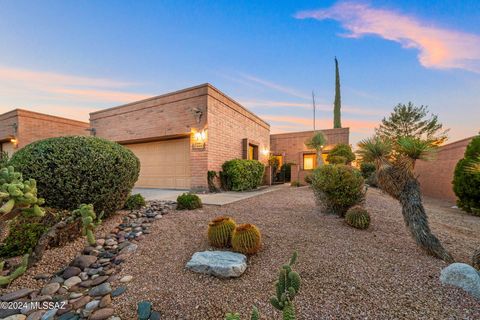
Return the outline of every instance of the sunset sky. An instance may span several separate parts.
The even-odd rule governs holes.
[[[403,1],[177,1],[0,1],[0,114],[17,107],[87,121],[89,112],[208,82],[250,109],[271,124],[273,132],[312,130],[312,112],[311,91],[316,93],[319,128],[331,128],[334,93],[334,57],[339,58],[342,96],[342,125],[351,127],[351,143],[373,134],[373,129],[399,102],[427,105],[450,130],[450,142],[474,135],[480,130],[480,4],[479,0]]]

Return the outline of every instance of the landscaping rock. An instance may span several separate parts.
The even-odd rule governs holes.
[[[137,311],[138,319],[139,320],[148,320],[149,318],[150,317],[152,304],[148,301],[142,301],[138,303]]]
[[[102,296],[110,293],[112,290],[110,283],[106,282],[107,283],[103,283],[98,286],[94,287],[90,289],[89,294],[91,296]]]
[[[52,309],[50,310],[49,310],[42,315],[41,320],[53,320],[58,310],[59,309]]]
[[[35,291],[36,290],[25,288],[10,293],[4,294],[4,295],[0,297],[0,301],[5,301],[7,302],[19,299],[24,297]]]
[[[0,309],[0,319],[2,319],[12,315],[18,314],[20,313],[20,309]]]
[[[104,308],[96,311],[91,315],[89,319],[92,320],[103,320],[107,319],[112,316],[113,316],[114,312],[114,309],[110,308]]]
[[[114,297],[116,297],[122,294],[126,291],[126,287],[119,287],[117,288],[111,292],[111,296]]]
[[[149,320],[160,320],[161,318],[161,317],[160,313],[156,311],[152,311],[150,315]]]
[[[60,287],[60,284],[55,282],[45,285],[46,286],[41,289],[41,295],[50,295],[50,296],[56,293]]]
[[[106,281],[109,277],[110,276],[99,276],[95,278],[92,281],[91,286],[96,286]]]
[[[4,320],[24,320],[28,317],[26,315],[18,314],[14,315],[11,315],[3,319]]]
[[[73,276],[73,277],[67,279],[63,284],[65,286],[69,288],[70,288],[82,282],[81,278],[77,276]]]
[[[62,314],[59,318],[58,316],[57,320],[75,320],[79,318],[79,316],[75,313],[73,311],[69,311],[69,312]]]
[[[196,252],[186,266],[189,269],[195,272],[207,274],[222,278],[237,277],[241,276],[247,267],[247,259],[245,255],[227,251],[204,251],[202,252]]]
[[[105,295],[105,296],[101,298],[99,306],[100,308],[104,308],[110,306],[111,304],[112,298],[111,300],[111,296],[112,295],[109,294]]]
[[[72,308],[73,309],[75,310],[80,308],[84,306],[91,301],[91,297],[89,296],[84,296],[80,298],[71,302]]]
[[[472,295],[478,299],[480,299],[480,276],[478,271],[470,265],[462,263],[453,263],[441,271],[440,280],[442,284],[446,284],[455,286],[461,288]]]
[[[75,276],[79,275],[81,273],[81,269],[77,267],[69,266],[64,271],[62,275],[64,279],[67,279],[72,277]]]
[[[28,316],[26,320],[40,320],[42,316],[45,312],[44,310],[40,310],[36,311]]]
[[[98,307],[100,303],[100,300],[95,300],[91,301],[85,305],[85,310],[92,311]]]
[[[90,255],[82,255],[77,257],[76,257],[72,263],[72,267],[73,266],[77,267],[83,270],[93,264],[97,259],[97,257]]]
[[[121,283],[125,283],[130,282],[133,278],[132,276],[128,275],[123,277],[120,280]]]

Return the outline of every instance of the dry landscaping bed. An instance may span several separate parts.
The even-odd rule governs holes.
[[[296,267],[303,279],[303,286],[295,301],[299,319],[348,319],[352,318],[385,319],[480,319],[480,302],[459,289],[442,286],[438,278],[440,271],[447,264],[420,251],[405,229],[399,206],[396,201],[374,189],[369,190],[366,205],[372,216],[372,225],[366,232],[350,228],[341,219],[319,213],[315,206],[312,191],[308,188],[288,188],[221,207],[208,206],[195,211],[175,211],[152,224],[150,235],[142,241],[133,257],[125,262],[119,276],[132,275],[134,280],[127,285],[127,292],[114,300],[115,313],[123,319],[134,319],[137,302],[144,300],[153,301],[154,309],[161,312],[163,319],[223,319],[225,312],[238,311],[246,318],[254,304],[258,306],[264,319],[279,319],[279,313],[274,311],[268,301],[273,292],[273,285],[279,268],[296,248],[300,253]],[[248,269],[239,279],[224,280],[187,271],[184,266],[194,252],[209,249],[205,234],[208,221],[217,215],[231,215],[239,223],[249,222],[257,225],[262,230],[264,246],[260,253],[249,258]],[[443,203],[426,200],[426,206],[433,230],[459,261],[467,261],[474,248],[479,246],[480,219],[450,208]]]

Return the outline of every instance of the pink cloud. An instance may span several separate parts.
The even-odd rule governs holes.
[[[83,98],[89,101],[97,101],[120,102],[129,102],[141,100],[151,97],[153,95],[131,93],[125,92],[105,90],[89,89],[79,89],[59,88],[51,89],[52,93],[53,92],[64,94],[77,96],[78,97]]]
[[[480,73],[480,39],[479,35],[428,25],[416,18],[392,10],[373,8],[365,4],[350,2],[340,2],[329,8],[317,10],[300,12],[296,14],[296,18],[301,19],[311,18],[319,20],[331,19],[339,21],[345,29],[350,32],[345,37],[359,38],[366,35],[376,35],[388,40],[398,42],[405,48],[413,48],[419,50],[418,58],[423,67],[442,69],[458,68]]]

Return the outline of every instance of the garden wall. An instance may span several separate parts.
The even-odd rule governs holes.
[[[440,147],[433,160],[429,161],[418,160],[415,167],[415,172],[418,176],[420,183],[423,196],[424,195],[448,201],[453,203],[456,201],[456,197],[453,191],[452,181],[456,164],[464,155],[465,149],[473,137],[469,137]]]

